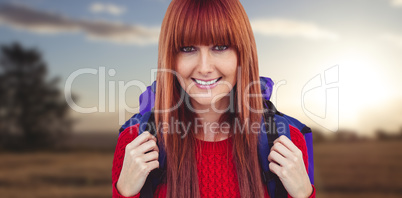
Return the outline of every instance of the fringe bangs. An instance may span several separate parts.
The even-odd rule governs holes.
[[[179,52],[181,47],[197,45],[218,45],[239,46],[235,41],[237,40],[232,27],[236,24],[230,16],[223,14],[228,12],[227,8],[221,3],[217,2],[214,4],[207,1],[190,1],[184,9],[185,11],[179,14],[176,19],[177,20],[173,37],[175,53]]]

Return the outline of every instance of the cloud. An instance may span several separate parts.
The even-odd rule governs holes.
[[[17,29],[21,29],[32,32],[44,34],[49,34],[73,32],[81,32],[87,36],[91,40],[99,40],[112,42],[120,44],[128,44],[141,45],[154,44],[158,42],[160,27],[147,27],[139,25],[131,25],[115,22],[100,20],[75,19],[67,17],[57,13],[47,12],[34,9],[24,5],[16,4],[2,4],[0,7],[0,24],[4,24]]]
[[[94,3],[90,5],[90,8],[89,8],[92,13],[107,13],[113,15],[119,15],[123,14],[126,10],[126,8],[112,4],[96,3]]]
[[[383,40],[387,42],[392,43],[402,48],[402,35],[400,35],[392,33],[384,33],[386,34],[382,34],[381,37]]]
[[[320,40],[322,39],[327,40],[335,40],[340,39],[338,35],[330,31],[324,29],[312,23],[305,22],[285,19],[258,19],[254,20],[251,20],[251,24],[254,32],[260,34],[268,36],[296,37],[300,37],[309,39]]]
[[[402,0],[391,0],[391,5],[395,7],[402,7]]]

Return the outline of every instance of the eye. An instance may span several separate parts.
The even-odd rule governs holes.
[[[221,51],[223,51],[227,49],[229,47],[226,45],[216,45],[215,47],[214,45],[214,50]]]
[[[185,52],[190,52],[195,51],[195,48],[192,46],[187,46],[180,48],[180,51]]]

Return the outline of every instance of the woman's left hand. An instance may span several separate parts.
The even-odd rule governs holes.
[[[283,184],[289,195],[295,198],[303,197],[304,198],[310,196],[313,190],[312,186],[309,179],[305,166],[301,150],[296,146],[293,143],[290,139],[283,135],[275,140],[271,149],[270,153],[268,157],[268,161],[274,163],[269,163],[269,167],[272,172],[277,175]]]

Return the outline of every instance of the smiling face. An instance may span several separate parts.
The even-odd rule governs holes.
[[[177,57],[176,67],[177,77],[180,84],[190,97],[192,105],[195,109],[204,109],[214,105],[215,108],[221,108],[228,104],[229,100],[228,95],[236,83],[237,59],[236,50],[232,47],[224,45],[196,45],[190,46],[181,47]]]

